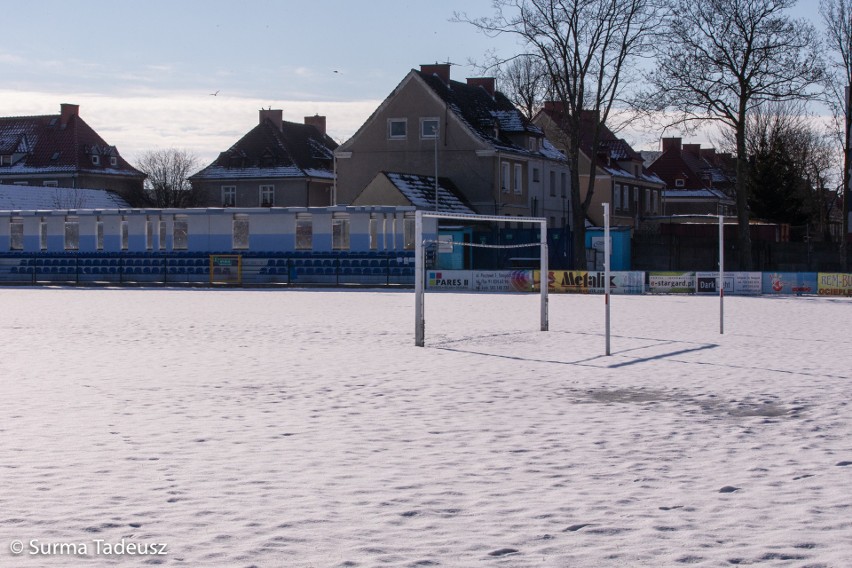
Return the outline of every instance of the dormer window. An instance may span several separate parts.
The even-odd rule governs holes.
[[[96,155],[92,155],[91,158],[92,164],[95,165],[100,165],[100,156]]]
[[[685,186],[685,180],[681,178],[679,178],[675,180],[675,187],[682,188]]]
[[[114,167],[118,165],[118,162],[117,157],[113,157],[110,157],[110,165]]]
[[[0,166],[6,166],[11,165],[12,161],[12,156],[7,154],[3,154],[5,155],[0,155]]]

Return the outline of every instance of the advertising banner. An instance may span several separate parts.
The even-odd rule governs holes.
[[[426,277],[426,288],[436,290],[468,290],[472,289],[472,276],[470,271],[466,271],[444,270],[436,271],[428,270]]]
[[[494,292],[533,292],[532,270],[473,271],[453,270],[429,270],[426,274],[426,288],[432,290],[442,290]]]
[[[726,294],[735,295],[759,295],[761,291],[762,274],[759,272],[726,272],[724,276],[724,289]],[[718,272],[696,272],[696,287],[695,292],[699,294],[718,294],[717,286],[718,276]]]
[[[817,273],[772,272],[763,273],[762,284],[762,293],[770,295],[792,295],[813,294],[817,294]]]
[[[649,279],[648,292],[653,293],[694,293],[696,288],[694,272],[649,272]]]
[[[852,274],[844,273],[818,273],[818,295],[841,296],[852,296]]]
[[[558,293],[579,293],[586,294],[590,293],[603,294],[605,290],[604,285],[605,275],[604,271],[567,271],[558,270],[549,272],[549,292]],[[644,285],[645,273],[640,271],[619,271],[610,273],[610,294],[644,294]],[[540,271],[534,271],[535,290],[539,290]]]
[[[533,291],[533,270],[515,270],[513,271],[472,271],[473,290],[488,292],[529,292]]]

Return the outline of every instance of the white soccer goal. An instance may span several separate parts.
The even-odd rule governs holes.
[[[434,213],[417,210],[415,220],[415,346],[424,347],[425,339],[425,274],[426,270],[425,253],[427,245],[440,245],[437,232],[440,220],[465,221],[472,223],[482,222],[503,223],[510,222],[517,223],[538,224],[540,228],[540,239],[538,243],[523,243],[507,245],[467,243],[463,245],[458,244],[454,246],[465,246],[495,248],[521,248],[538,246],[540,257],[539,263],[540,277],[540,309],[541,331],[548,331],[548,274],[547,219],[534,217],[515,217]],[[424,219],[435,219],[434,234],[429,238],[424,238]]]

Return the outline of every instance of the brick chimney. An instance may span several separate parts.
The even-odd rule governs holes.
[[[678,137],[674,137],[670,138],[662,138],[661,143],[662,147],[662,151],[665,152],[671,149],[675,151],[680,152],[682,147],[682,139]]]
[[[700,157],[712,163],[716,160],[716,153],[715,148],[702,148],[700,151]]]
[[[71,118],[79,115],[79,105],[73,104],[61,103],[60,123],[60,127],[62,128],[66,127]]]
[[[683,151],[692,155],[696,157],[700,157],[701,153],[701,149],[700,144],[683,144]]]
[[[259,123],[262,124],[267,118],[276,126],[281,129],[283,125],[283,111],[280,109],[260,109],[259,114]]]
[[[450,63],[440,64],[436,63],[434,64],[427,64],[421,65],[421,73],[428,75],[435,75],[447,85],[449,85],[450,79]]]
[[[312,126],[318,130],[321,134],[326,135],[326,117],[317,114],[313,116],[304,117],[304,124],[307,125]]]
[[[473,87],[481,87],[493,98],[495,94],[496,81],[494,77],[482,77],[480,78],[467,78],[467,85]]]

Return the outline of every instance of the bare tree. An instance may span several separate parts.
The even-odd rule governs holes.
[[[842,187],[843,219],[840,246],[841,267],[844,271],[849,269],[848,247],[849,219],[849,202],[852,197],[850,190],[852,161],[852,155],[850,135],[852,131],[852,118],[849,107],[849,90],[852,85],[852,0],[820,0],[820,11],[826,31],[825,35],[829,64],[826,84],[829,104],[833,111],[839,136],[837,138],[844,154],[843,166]]]
[[[53,193],[53,202],[54,208],[59,209],[73,210],[85,208],[87,201],[86,194],[79,188],[56,188]]]
[[[198,167],[199,159],[189,151],[180,149],[171,148],[148,151],[137,160],[137,168],[148,176],[145,181],[145,188],[148,198],[154,207],[170,207],[179,208],[197,206],[200,198],[187,179]]]
[[[469,23],[488,35],[510,34],[518,37],[524,44],[528,55],[538,60],[545,69],[553,98],[562,108],[565,123],[559,126],[569,135],[566,144],[571,174],[571,207],[574,268],[586,269],[585,244],[585,219],[594,194],[595,182],[595,167],[591,168],[588,185],[584,196],[579,183],[580,126],[584,113],[591,112],[597,116],[594,131],[589,137],[593,149],[598,147],[601,129],[614,105],[623,94],[625,79],[637,58],[647,52],[649,35],[659,23],[659,0],[493,0],[495,12],[492,17],[472,19],[465,14],[456,13],[455,20]]]
[[[510,101],[524,113],[528,119],[532,119],[534,115],[541,107],[550,90],[547,71],[538,59],[529,55],[521,55],[498,67],[497,77],[501,91],[508,97]]]
[[[718,121],[734,131],[736,142],[736,195],[738,214],[738,244],[741,270],[750,270],[753,265],[749,227],[746,132],[748,114],[764,101],[802,100],[812,96],[809,87],[822,80],[824,75],[817,36],[812,26],[804,21],[790,19],[785,12],[796,0],[672,0],[672,13],[677,16],[670,19],[665,41],[658,43],[657,69],[648,76],[660,109],[674,110],[677,116],[671,125],[711,121]]]

